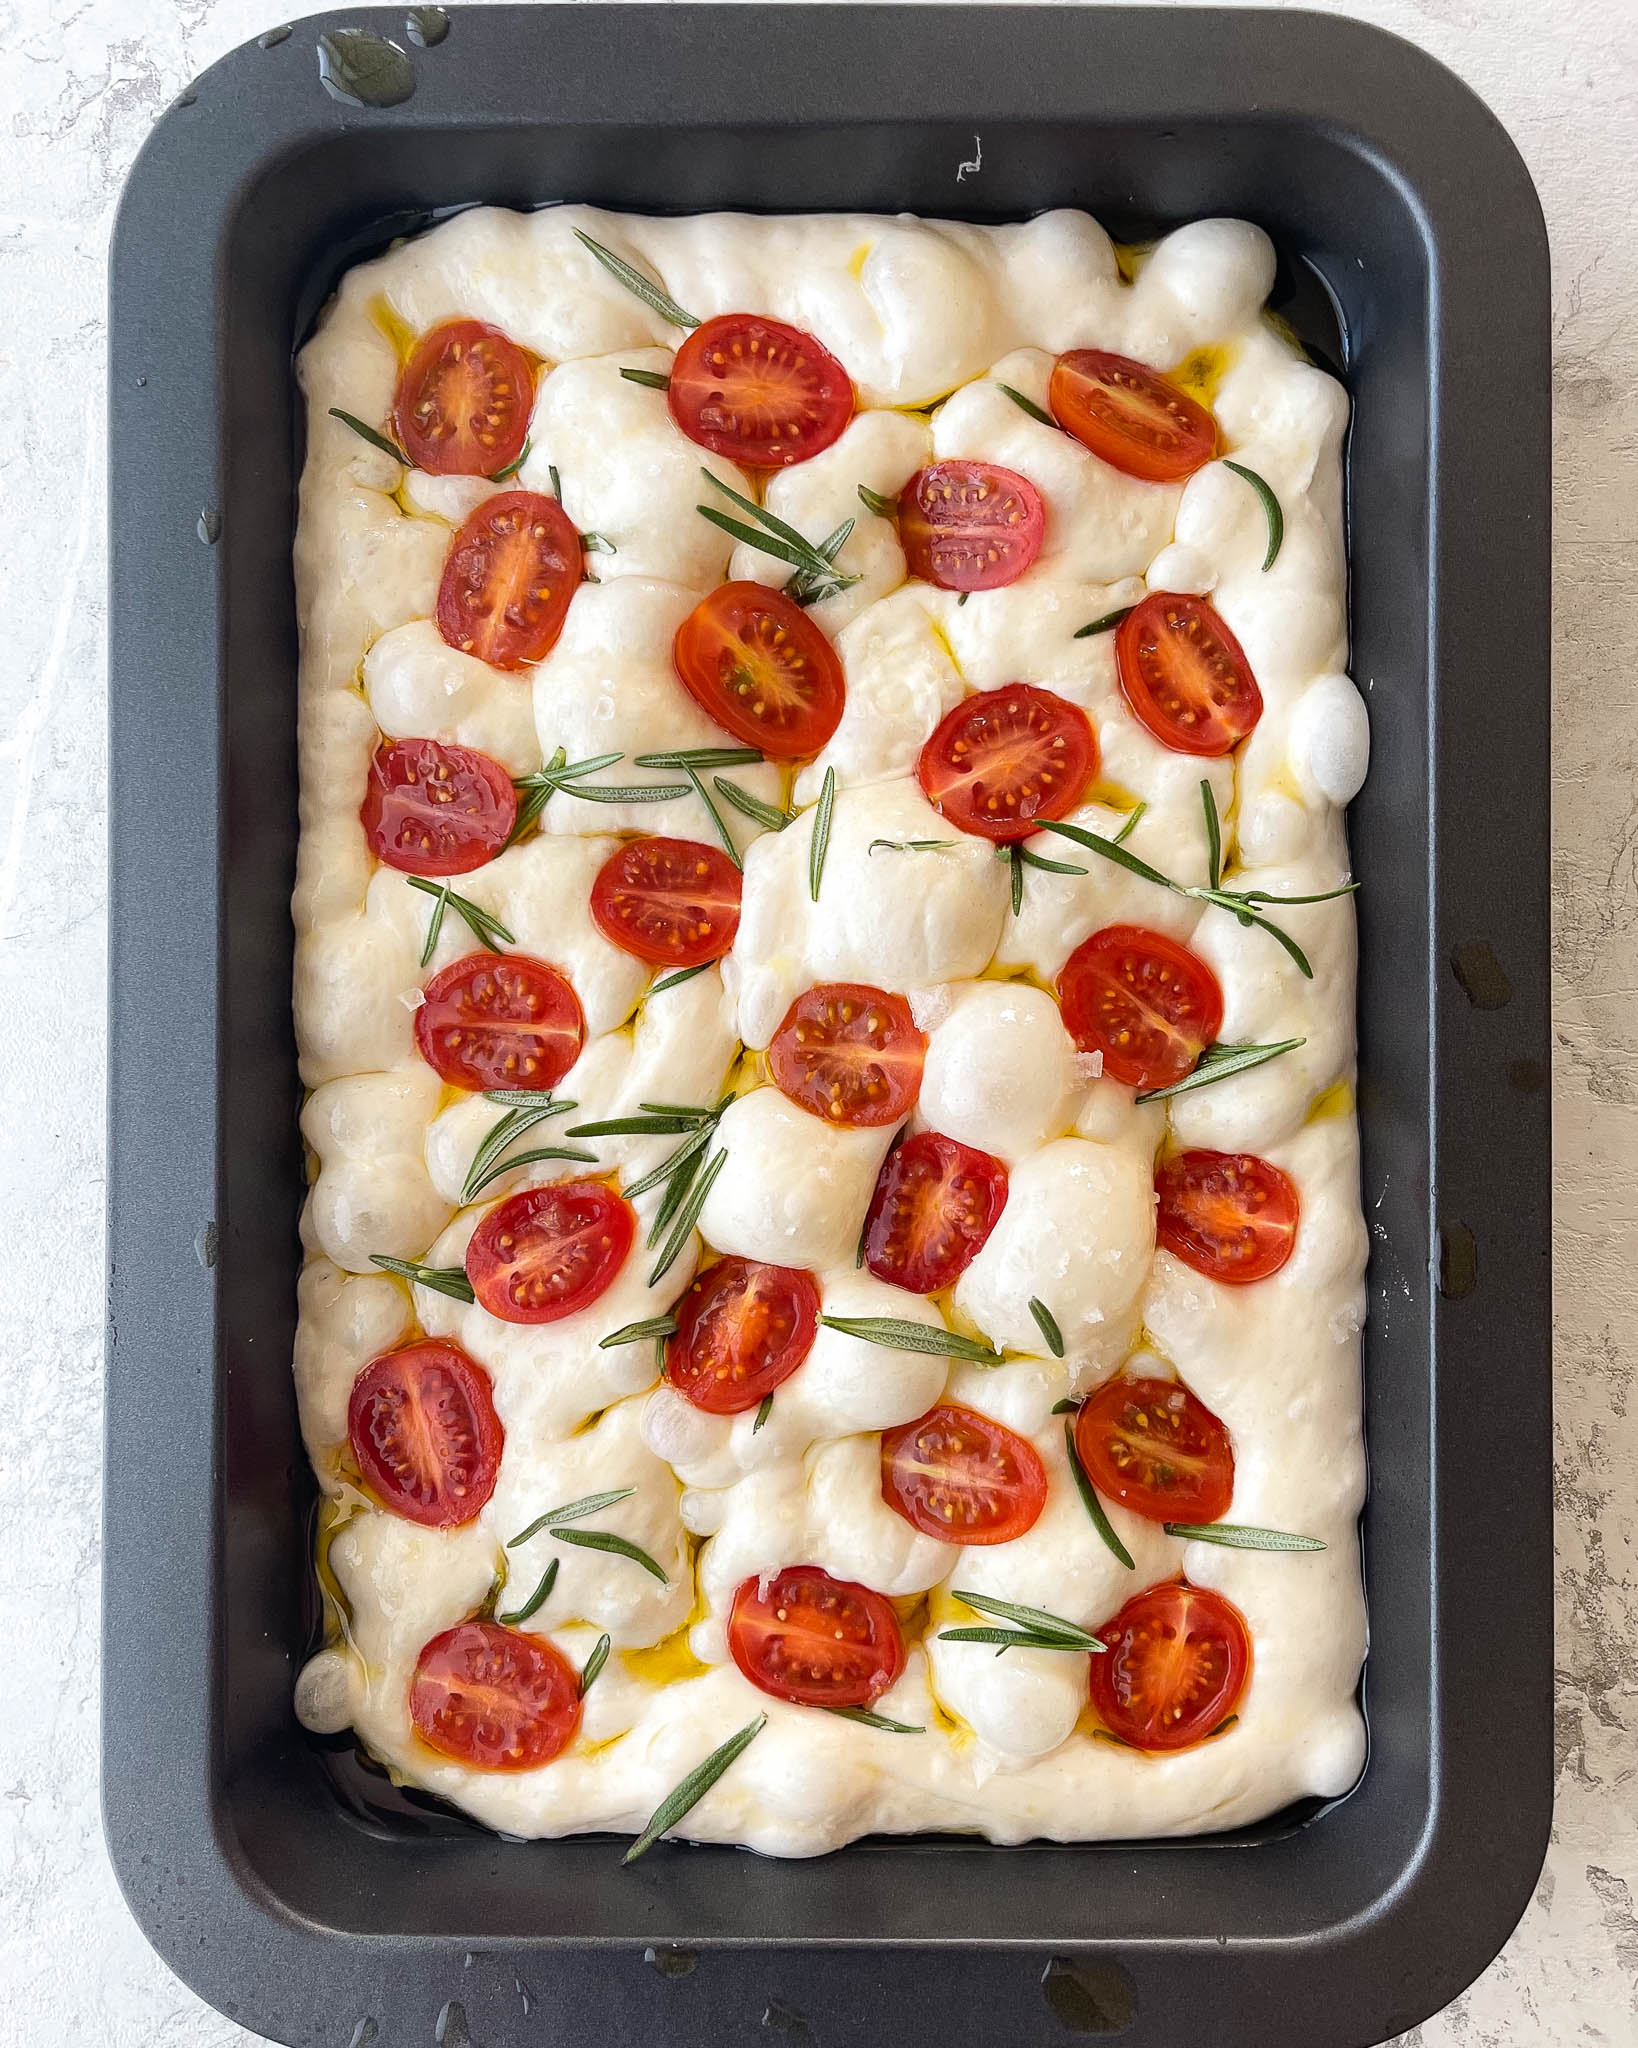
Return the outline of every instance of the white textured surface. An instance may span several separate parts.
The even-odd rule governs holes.
[[[13,657],[0,675],[0,994],[32,1025],[4,1079],[5,1190],[20,1255],[9,1272],[10,1379],[28,1431],[0,1452],[0,1609],[19,1667],[42,1676],[0,1707],[0,1964],[7,1986],[0,2043],[110,2042],[196,2048],[250,2039],[183,1991],[148,1953],[116,1898],[98,1836],[92,1775],[100,1320],[102,869],[102,270],[118,181],[161,107],[193,73],[276,18],[260,0],[53,0],[43,9],[0,6],[0,161],[8,197],[0,224],[0,274],[11,327],[0,370],[10,425],[0,490],[19,588],[49,593],[37,606],[12,605]],[[1349,9],[1408,35],[1473,81],[1518,138],[1543,195],[1554,240],[1558,423],[1557,1035],[1555,1084],[1558,1137],[1559,1814],[1537,1901],[1502,1958],[1453,2009],[1404,2038],[1419,2048],[1631,2042],[1638,2033],[1638,1736],[1638,1605],[1633,1560],[1638,1421],[1630,1406],[1638,1312],[1631,1162],[1638,1154],[1638,1034],[1631,1017],[1638,949],[1638,710],[1629,691],[1589,688],[1592,677],[1628,674],[1638,643],[1638,501],[1631,468],[1638,404],[1630,363],[1638,319],[1638,64],[1626,0],[1357,0]]]

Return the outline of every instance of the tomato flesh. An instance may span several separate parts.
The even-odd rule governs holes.
[[[941,1403],[916,1421],[882,1433],[882,1494],[885,1502],[920,1532],[958,1546],[987,1546],[1015,1540],[1035,1524],[1046,1502],[1049,1481],[1040,1456],[1026,1439],[976,1411],[954,1403]]]
[[[804,1363],[819,1328],[820,1294],[811,1273],[727,1256],[698,1276],[674,1310],[678,1328],[666,1345],[666,1379],[695,1406],[708,1413],[732,1414],[755,1408]]]
[[[348,1409],[348,1443],[365,1484],[387,1510],[423,1526],[446,1529],[473,1522],[493,1492],[505,1436],[494,1408],[488,1374],[453,1343],[426,1340],[375,1358],[355,1378]]]
[[[696,966],[721,958],[731,948],[740,919],[741,873],[719,848],[687,840],[653,837],[624,842],[606,862],[593,882],[590,905],[593,920],[609,942],[645,961],[668,967]]]
[[[448,1084],[475,1092],[487,1090],[551,1089],[578,1059],[585,1033],[583,1014],[572,986],[555,968],[523,954],[496,955],[485,952],[462,957],[439,972],[426,986],[422,1003],[415,1013],[415,1037],[420,1054]]]
[[[918,761],[917,778],[929,802],[958,829],[1002,844],[1029,837],[1042,819],[1062,818],[1077,805],[1098,767],[1098,747],[1091,725],[1080,708],[1035,685],[1015,684],[969,696],[947,714],[924,745]]]
[[[1045,511],[1040,494],[1029,480],[1014,471],[976,461],[946,460],[918,470],[905,485],[899,498],[899,536],[910,574],[944,589],[969,592],[1006,586],[1022,576],[1039,554],[1044,535]]]
[[[1233,1492],[1234,1460],[1231,1439],[1223,1423],[1179,1381],[1155,1377],[1116,1376],[1099,1387],[1080,1408],[1075,1425],[1076,1452],[1095,1487],[1139,1516],[1158,1522],[1206,1523],[1226,1514]]]
[[[1090,1657],[1090,1704],[1109,1731],[1136,1748],[1163,1752],[1186,1748],[1208,1736],[1240,1705],[1251,1673],[1253,1645],[1240,1610],[1220,1594],[1179,1580],[1152,1587],[1130,1600],[1109,1623],[1096,1631],[1107,1652]]]
[[[903,998],[865,984],[817,984],[794,1002],[768,1048],[769,1068],[776,1085],[794,1104],[827,1121],[849,1127],[876,1127],[897,1122],[909,1111],[918,1095],[927,1044]]]
[[[1109,465],[1139,479],[1155,482],[1180,482],[1215,456],[1218,433],[1213,415],[1169,379],[1134,360],[1103,351],[1075,349],[1058,358],[1049,383],[1049,407],[1058,424]]]
[[[793,1566],[774,1574],[763,1591],[757,1575],[744,1580],[734,1595],[727,1632],[730,1652],[737,1667],[752,1684],[776,1698],[802,1705],[866,1707],[894,1684],[904,1668],[905,1650],[895,1611],[888,1598],[862,1585],[834,1579],[816,1566]]]
[[[484,499],[458,530],[445,561],[435,606],[436,625],[446,644],[500,669],[512,670],[541,661],[558,639],[573,594],[583,575],[580,537],[555,498],[516,489]]]
[[[483,1217],[470,1239],[464,1265],[478,1303],[501,1321],[530,1325],[556,1322],[579,1312],[601,1296],[617,1277],[635,1238],[635,1220],[629,1204],[602,1183],[580,1181],[529,1188],[501,1201]]]
[[[1058,981],[1064,1024],[1079,1050],[1102,1052],[1104,1075],[1142,1091],[1166,1087],[1188,1074],[1222,1025],[1222,991],[1211,969],[1193,953],[1163,934],[1132,926],[1108,926],[1093,934],[1069,956]]]
[[[472,1768],[490,1771],[522,1771],[540,1767],[559,1755],[576,1736],[582,1719],[578,1674],[554,1644],[546,1639],[481,1621],[467,1621],[433,1638],[422,1648],[410,1685],[410,1714],[420,1740],[439,1754]]]
[[[890,1152],[879,1175],[865,1223],[865,1262],[876,1278],[918,1294],[929,1295],[952,1284],[974,1259],[989,1236],[1006,1203],[1008,1183],[1005,1165],[993,1156],[934,1132],[921,1132]]]
[[[1244,652],[1226,624],[1204,597],[1157,591],[1146,598],[1124,618],[1116,632],[1117,668],[1122,691],[1135,716],[1161,743],[1174,751],[1209,758],[1225,756],[1253,731],[1262,713],[1262,697]]]
[[[523,452],[535,394],[529,357],[498,329],[475,320],[445,322],[424,336],[398,376],[393,421],[399,442],[415,466],[430,473],[490,476],[512,464]]]
[[[836,442],[853,415],[854,390],[845,368],[814,337],[784,323],[755,315],[729,313],[706,321],[691,332],[676,352],[669,378],[668,405],[675,424],[693,442],[746,468],[778,468],[805,461]]]
[[[384,741],[373,756],[360,817],[373,853],[389,868],[422,876],[441,876],[468,872],[490,861],[503,848],[516,817],[516,795],[511,779],[499,764],[482,753],[426,739]]]
[[[778,591],[754,582],[731,582],[710,593],[680,624],[673,643],[673,666],[686,689],[707,715],[745,745],[755,747],[770,759],[797,759],[817,753],[837,729],[845,703],[845,682],[840,661],[826,636],[794,601]]]
[[[1282,1269],[1295,1245],[1300,1205],[1295,1185],[1282,1170],[1257,1156],[1198,1150],[1183,1152],[1163,1162],[1156,1173],[1158,1243],[1201,1274],[1230,1285],[1245,1285],[1266,1278]]]

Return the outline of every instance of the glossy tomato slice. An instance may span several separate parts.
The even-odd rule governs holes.
[[[776,1084],[792,1103],[830,1122],[851,1127],[875,1127],[897,1122],[912,1107],[918,1094],[927,1044],[902,997],[867,985],[838,983],[810,988],[792,1005],[768,1049],[769,1068]]]
[[[672,663],[690,695],[711,718],[746,745],[756,747],[771,759],[794,759],[818,753],[835,731],[845,705],[845,683],[840,661],[824,633],[792,599],[755,582],[731,582],[713,591],[684,619],[675,636]]]
[[[516,819],[516,795],[511,779],[498,763],[481,753],[423,738],[383,742],[374,755],[360,816],[371,849],[386,866],[425,877],[465,873],[486,863],[502,849]]]
[[[1156,1522],[1204,1523],[1217,1520],[1227,1512],[1233,1492],[1234,1462],[1231,1439],[1223,1423],[1179,1381],[1154,1377],[1116,1376],[1099,1387],[1080,1408],[1075,1424],[1076,1450],[1095,1487],[1134,1513]]]
[[[922,1533],[955,1545],[986,1546],[1014,1540],[1034,1525],[1046,1502],[1048,1482],[1043,1462],[1030,1442],[989,1418],[955,1403],[941,1403],[916,1421],[882,1434],[882,1495],[887,1504]]]
[[[1217,1592],[1176,1581],[1152,1587],[1131,1599],[1109,1623],[1096,1631],[1108,1652],[1090,1657],[1090,1703],[1108,1730],[1133,1746],[1155,1752],[1183,1749],[1211,1734],[1239,1706],[1251,1673],[1252,1647],[1248,1626],[1236,1607]]]
[[[1245,654],[1224,621],[1203,597],[1156,591],[1147,597],[1124,618],[1116,632],[1117,668],[1122,691],[1135,716],[1161,743],[1174,751],[1205,757],[1225,756],[1254,729],[1262,713],[1262,699]]]
[[[583,574],[581,539],[557,500],[541,494],[514,489],[484,499],[458,530],[445,561],[435,606],[436,625],[447,644],[503,670],[540,662],[558,640],[571,598]]]
[[[1169,1086],[1191,1072],[1204,1048],[1215,1040],[1223,1017],[1223,994],[1211,969],[1193,953],[1163,934],[1133,926],[1109,926],[1093,934],[1072,953],[1057,981],[1064,1023],[1079,1050],[1102,1052],[1104,1075],[1143,1091]]]
[[[1077,805],[1098,768],[1097,740],[1083,711],[1065,700],[1034,685],[1016,684],[968,696],[945,716],[921,749],[916,775],[929,802],[957,828],[1002,844],[1030,836],[1040,820],[1062,818]]]
[[[513,463],[523,452],[534,400],[533,375],[528,357],[498,329],[470,319],[443,323],[424,336],[399,375],[393,416],[398,439],[415,466],[432,473],[490,476]]]
[[[865,1707],[894,1684],[904,1668],[905,1651],[895,1611],[888,1598],[862,1585],[834,1579],[815,1566],[785,1567],[763,1586],[755,1574],[743,1582],[735,1593],[728,1626],[728,1645],[736,1666],[753,1685],[777,1698],[803,1705]]]
[[[1058,358],[1049,384],[1049,407],[1057,423],[1112,467],[1152,483],[1181,481],[1214,457],[1218,435],[1213,415],[1167,378],[1134,360],[1097,350],[1075,350]]]
[[[855,393],[845,368],[814,337],[780,322],[755,315],[731,314],[710,319],[692,331],[676,352],[669,379],[668,405],[677,427],[695,443],[746,468],[777,468],[805,461],[836,441],[852,417]]]
[[[636,1236],[633,1212],[621,1197],[597,1181],[531,1187],[501,1201],[482,1218],[469,1242],[464,1266],[478,1303],[501,1321],[530,1325],[557,1322],[587,1307],[607,1290],[619,1272]]]
[[[593,920],[609,942],[645,961],[668,967],[696,966],[721,958],[732,946],[740,918],[741,873],[720,849],[702,843],[672,838],[653,837],[626,841],[603,865],[593,883],[590,905]]]
[[[732,1414],[756,1407],[804,1362],[817,1333],[820,1298],[817,1283],[809,1272],[727,1256],[698,1276],[674,1310],[678,1328],[667,1344],[665,1376],[693,1405],[709,1413]]]
[[[428,1340],[378,1357],[357,1374],[349,1402],[348,1431],[351,1450],[367,1488],[393,1513],[426,1527],[450,1528],[472,1522],[489,1499],[497,1477],[504,1436],[493,1406],[489,1375],[454,1344]]]
[[[1024,574],[1039,553],[1044,535],[1045,507],[1035,486],[1015,471],[975,461],[947,460],[916,471],[904,487],[899,498],[899,535],[910,574],[939,587],[959,591],[982,591],[1010,584]]]
[[[1295,1243],[1299,1212],[1296,1186],[1280,1168],[1253,1155],[1194,1150],[1180,1153],[1162,1163],[1156,1174],[1158,1242],[1207,1278],[1241,1286],[1273,1275],[1287,1262]]]
[[[410,1686],[410,1712],[417,1734],[428,1747],[465,1766],[490,1771],[523,1771],[543,1766],[562,1752],[580,1729],[581,1713],[578,1674],[550,1640],[488,1622],[468,1621],[431,1639],[421,1651]]]
[[[1008,1185],[1006,1167],[995,1157],[934,1132],[922,1132],[906,1140],[884,1160],[865,1223],[865,1263],[877,1278],[917,1294],[931,1294],[954,1283],[981,1249],[1005,1206]]]
[[[423,1002],[415,1014],[415,1037],[420,1054],[448,1084],[471,1091],[552,1089],[576,1061],[584,1040],[584,1019],[573,987],[557,970],[524,954],[496,955],[485,952],[466,956],[443,969],[426,985]]]

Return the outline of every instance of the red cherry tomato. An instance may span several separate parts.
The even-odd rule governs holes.
[[[1187,1748],[1205,1737],[1238,1708],[1251,1674],[1252,1644],[1245,1620],[1232,1603],[1216,1592],[1176,1581],[1152,1587],[1131,1599],[1109,1623],[1096,1631],[1107,1651],[1090,1657],[1090,1703],[1107,1729],[1133,1746],[1155,1752]]]
[[[551,1641],[489,1622],[468,1621],[431,1639],[421,1651],[410,1686],[410,1712],[418,1736],[429,1748],[467,1767],[492,1771],[524,1771],[547,1764],[565,1749],[579,1730],[581,1714],[578,1674]]]
[[[458,530],[445,561],[435,607],[436,624],[446,644],[504,670],[541,662],[558,639],[573,594],[583,575],[580,537],[554,497],[514,489],[485,499]]]
[[[600,1297],[614,1281],[634,1241],[636,1220],[624,1199],[599,1182],[576,1182],[529,1188],[501,1201],[483,1217],[470,1239],[464,1265],[478,1303],[501,1321],[529,1325],[551,1323],[573,1315]]]
[[[1213,458],[1217,444],[1217,426],[1212,414],[1164,376],[1131,359],[1101,351],[1076,349],[1058,358],[1049,383],[1049,407],[1057,423],[1105,462],[1129,475],[1151,482],[1182,481]]]
[[[1072,953],[1057,981],[1064,1023],[1079,1050],[1103,1052],[1103,1074],[1141,1091],[1167,1087],[1191,1072],[1204,1048],[1215,1040],[1223,1015],[1222,992],[1210,968],[1182,945],[1159,933],[1132,926],[1109,926],[1093,934]]]
[[[367,838],[376,857],[393,869],[422,876],[441,876],[468,872],[488,862],[502,849],[516,819],[516,797],[511,779],[498,763],[481,753],[423,738],[381,743],[373,757],[360,816]]]
[[[736,1666],[753,1685],[776,1698],[803,1705],[865,1707],[894,1684],[904,1668],[905,1651],[895,1611],[888,1598],[860,1584],[833,1579],[816,1566],[793,1566],[776,1573],[763,1591],[755,1574],[743,1582],[735,1593],[728,1626],[728,1645]]]
[[[603,865],[593,883],[590,904],[593,920],[609,942],[644,961],[668,967],[696,966],[721,958],[732,946],[740,918],[741,873],[720,849],[698,842],[652,836],[623,843]]]
[[[866,984],[821,984],[805,992],[791,1007],[768,1048],[769,1067],[776,1085],[794,1104],[827,1121],[850,1127],[876,1127],[897,1122],[909,1111],[919,1093],[926,1043],[904,999]]]
[[[1048,691],[1025,683],[969,695],[946,715],[923,746],[916,771],[926,799],[957,828],[1002,844],[1023,839],[1035,831],[1038,820],[1061,818],[1075,808],[1098,768],[1098,748],[1092,727],[1081,709]]]
[[[1300,1205],[1295,1185],[1282,1170],[1257,1156],[1197,1150],[1183,1152],[1163,1162],[1157,1172],[1157,1238],[1165,1248],[1205,1276],[1232,1285],[1244,1285],[1273,1275],[1286,1263],[1295,1244]]]
[[[673,663],[680,680],[700,707],[735,738],[774,759],[794,759],[818,753],[840,723],[845,697],[842,666],[826,636],[794,601],[775,590],[753,582],[729,582],[710,593],[683,621],[674,638]]]
[[[946,460],[917,471],[904,486],[899,499],[899,536],[910,574],[942,588],[959,591],[981,591],[1008,585],[1022,576],[1039,554],[1044,534],[1045,510],[1036,486],[1014,471],[976,461]]]
[[[678,1328],[667,1344],[666,1377],[693,1405],[709,1413],[731,1414],[754,1408],[803,1364],[817,1333],[820,1297],[815,1279],[807,1272],[728,1256],[697,1277],[674,1311]]]
[[[1155,592],[1147,597],[1124,618],[1116,632],[1117,668],[1122,691],[1135,716],[1162,744],[1175,751],[1203,757],[1225,756],[1254,729],[1262,713],[1262,699],[1245,654],[1229,629],[1206,599],[1186,594]]]
[[[476,320],[445,322],[425,335],[400,373],[393,411],[398,441],[417,468],[434,473],[490,476],[513,463],[523,452],[534,400],[533,375],[528,356],[500,331]]]
[[[693,442],[746,468],[777,468],[805,461],[836,441],[852,417],[855,393],[845,368],[812,336],[780,322],[755,315],[733,314],[711,318],[692,331],[676,352],[669,378],[668,405],[675,424]]]
[[[456,1346],[447,1342],[424,1341],[378,1357],[357,1374],[349,1401],[348,1428],[350,1447],[365,1484],[389,1511],[426,1527],[460,1527],[474,1520],[493,1492],[505,1436],[493,1406],[489,1375]]]
[[[552,1089],[578,1058],[585,1036],[581,1007],[569,982],[555,969],[526,955],[477,953],[463,957],[439,972],[426,986],[423,1003],[415,1014],[415,1037],[420,1054],[448,1084],[471,1091]]]
[[[1076,1452],[1095,1487],[1134,1513],[1152,1521],[1198,1524],[1217,1520],[1227,1512],[1232,1497],[1234,1470],[1232,1443],[1224,1424],[1178,1380],[1116,1376],[1099,1387],[1080,1408],[1075,1425]]]
[[[987,1546],[1014,1540],[1034,1525],[1046,1502],[1048,1483],[1044,1466],[1033,1445],[1004,1426],[964,1406],[942,1402],[916,1421],[882,1434],[882,1495],[887,1504],[920,1532],[959,1546]]]
[[[952,1284],[982,1248],[1006,1204],[1008,1182],[1005,1166],[993,1156],[932,1131],[913,1135],[888,1156],[880,1172],[865,1224],[865,1262],[877,1278],[917,1294],[931,1294]]]

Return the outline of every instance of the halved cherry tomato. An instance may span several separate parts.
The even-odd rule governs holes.
[[[640,959],[669,967],[697,966],[720,958],[731,948],[740,919],[741,873],[719,848],[687,840],[653,837],[624,842],[604,864],[594,881],[589,904],[593,920],[609,942]]]
[[[400,444],[418,468],[433,473],[490,476],[513,463],[523,451],[534,400],[533,374],[526,354],[498,329],[472,319],[443,323],[424,336],[399,375],[393,417]]]
[[[556,498],[516,489],[483,500],[458,530],[445,561],[435,606],[436,625],[447,644],[503,670],[540,662],[557,641],[573,594],[584,574],[580,538]]]
[[[748,313],[713,317],[692,331],[676,352],[669,378],[668,405],[676,425],[694,443],[747,468],[777,468],[805,461],[835,442],[850,422],[855,393],[846,369],[812,336],[778,321]]]
[[[930,1130],[911,1137],[888,1156],[880,1172],[865,1224],[865,1262],[876,1278],[918,1294],[928,1295],[952,1284],[982,1248],[1005,1206],[1008,1185],[1006,1167],[995,1157]]]
[[[1080,1408],[1075,1424],[1076,1451],[1095,1487],[1139,1516],[1158,1522],[1206,1523],[1226,1514],[1233,1492],[1234,1460],[1231,1440],[1224,1424],[1177,1379],[1116,1376],[1099,1387]]]
[[[1217,449],[1217,428],[1213,415],[1163,375],[1134,360],[1103,351],[1075,349],[1057,359],[1049,384],[1049,407],[1057,423],[1113,468],[1151,482],[1178,482],[1211,460]]]
[[[476,953],[457,960],[433,977],[415,1014],[415,1037],[420,1054],[448,1084],[469,1090],[540,1090],[554,1087],[579,1057],[585,1034],[581,1006],[570,983],[555,969],[526,955]]]
[[[813,1276],[804,1271],[727,1256],[698,1276],[674,1310],[678,1330],[667,1342],[666,1377],[694,1406],[713,1414],[732,1414],[754,1408],[802,1364],[812,1347],[818,1327],[820,1294]]]
[[[1001,844],[1021,840],[1034,832],[1040,819],[1061,818],[1076,807],[1098,767],[1098,744],[1088,719],[1078,707],[1044,689],[1025,683],[969,695],[946,715],[923,746],[917,765],[917,778],[929,802],[957,828]]]
[[[793,1103],[828,1122],[851,1127],[876,1127],[897,1122],[913,1105],[919,1091],[927,1042],[902,997],[867,985],[839,983],[815,985],[794,1002],[768,1048],[769,1069],[777,1086]]]
[[[1010,584],[1024,574],[1039,553],[1044,535],[1045,510],[1038,490],[1019,473],[994,465],[968,460],[946,460],[918,470],[904,486],[899,498],[899,534],[909,573],[944,589],[978,592]]]
[[[1157,1238],[1165,1248],[1205,1276],[1232,1285],[1247,1284],[1271,1276],[1285,1264],[1294,1247],[1300,1206],[1295,1185],[1281,1169],[1254,1155],[1192,1150],[1163,1161],[1157,1172]]]
[[[635,1221],[630,1205],[601,1182],[575,1182],[529,1188],[501,1201],[482,1218],[469,1242],[464,1266],[478,1303],[501,1321],[530,1325],[551,1323],[575,1314],[600,1297],[614,1281],[634,1241]]]
[[[918,1420],[882,1434],[882,1499],[915,1528],[948,1544],[985,1547],[1013,1540],[1033,1527],[1046,1502],[1048,1483],[1043,1462],[1029,1441],[980,1413],[955,1403],[940,1403]]]
[[[498,763],[481,753],[424,738],[383,742],[374,755],[360,815],[367,839],[379,860],[396,870],[427,877],[469,872],[489,861],[502,849],[516,818],[516,795],[511,779]]]
[[[421,1651],[410,1686],[410,1712],[417,1734],[428,1747],[468,1767],[493,1771],[523,1771],[543,1766],[562,1752],[580,1730],[581,1710],[578,1675],[555,1645],[544,1638],[480,1621],[467,1621],[431,1639]]]
[[[1103,1053],[1103,1074],[1141,1091],[1165,1087],[1189,1074],[1222,1025],[1223,1001],[1220,986],[1207,964],[1168,936],[1142,928],[1117,924],[1094,933],[1072,953],[1057,980],[1064,1023],[1078,1049]]]
[[[494,1490],[505,1435],[494,1410],[489,1375],[453,1343],[424,1340],[376,1358],[357,1374],[349,1401],[348,1431],[351,1450],[365,1483],[389,1511],[426,1527],[460,1527],[474,1520]]]
[[[1121,689],[1133,713],[1155,738],[1171,750],[1203,757],[1223,757],[1250,734],[1262,714],[1262,697],[1244,652],[1228,627],[1207,600],[1190,594],[1154,592],[1133,609],[1116,630],[1116,660]]]
[[[865,1707],[894,1684],[904,1668],[905,1651],[894,1607],[885,1596],[860,1584],[834,1579],[815,1566],[793,1566],[776,1573],[762,1591],[759,1576],[748,1577],[735,1592],[728,1627],[728,1645],[735,1664],[753,1685],[777,1698],[803,1705]]]
[[[710,593],[680,624],[673,643],[673,666],[688,692],[708,715],[740,741],[774,759],[794,759],[815,754],[827,743],[840,721],[846,696],[842,666],[826,636],[794,601],[775,590],[753,582],[729,582]]]
[[[1157,1752],[1187,1748],[1210,1734],[1238,1708],[1251,1674],[1252,1648],[1249,1630],[1239,1610],[1220,1594],[1179,1580],[1152,1587],[1130,1600],[1109,1623],[1096,1631],[1107,1651],[1090,1657],[1090,1704],[1110,1732],[1138,1748]]]

